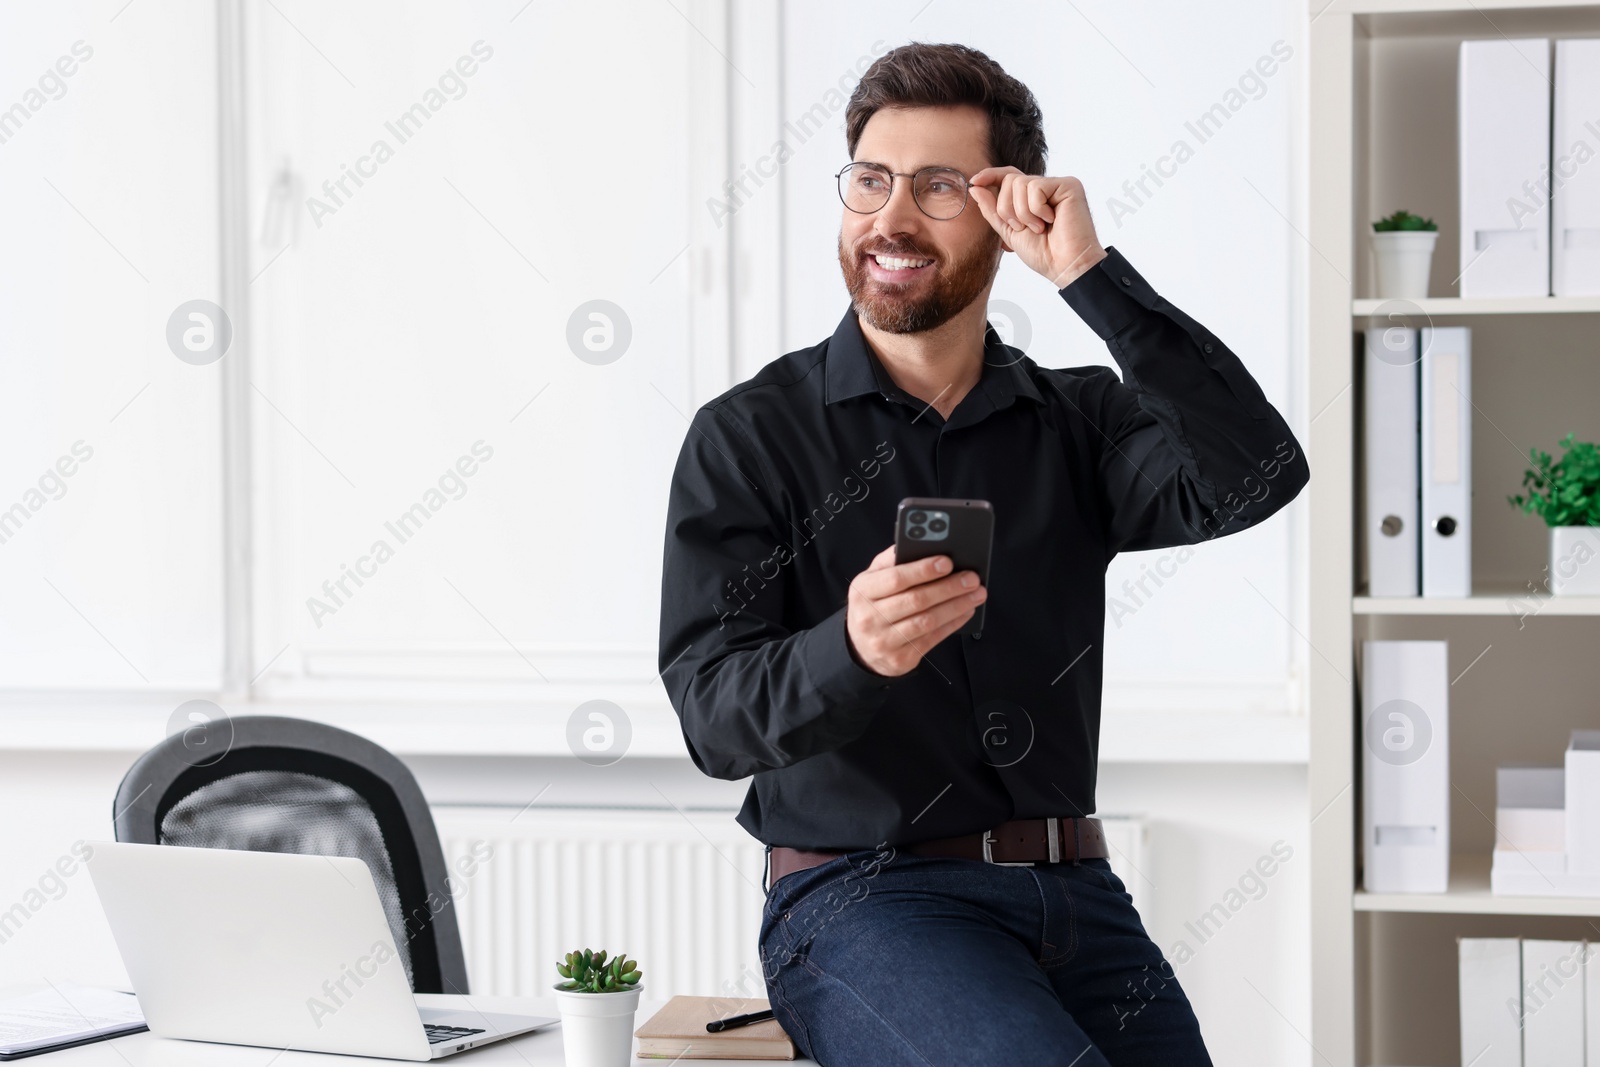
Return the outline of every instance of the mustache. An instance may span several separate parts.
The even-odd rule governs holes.
[[[900,245],[898,246],[877,246],[860,249],[859,254],[863,256],[874,255],[882,255],[915,258],[939,259],[938,257],[912,245]]]

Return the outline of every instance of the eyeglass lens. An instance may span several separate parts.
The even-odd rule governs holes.
[[[956,169],[931,167],[918,171],[913,177],[913,198],[924,213],[937,220],[947,220],[960,214],[965,205],[967,194],[965,178]],[[890,197],[893,178],[888,171],[875,165],[857,163],[845,168],[839,176],[839,193],[847,208],[858,213],[870,213],[881,209]]]

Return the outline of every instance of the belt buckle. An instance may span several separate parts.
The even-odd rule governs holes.
[[[985,830],[982,839],[982,858],[985,863],[994,865],[1031,867],[1035,865],[1033,861],[997,861],[992,858],[992,845],[993,841],[992,830]]]

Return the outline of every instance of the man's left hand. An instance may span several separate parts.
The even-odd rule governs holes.
[[[1081,182],[1073,176],[1054,177],[1025,174],[1014,166],[986,168],[971,176],[970,196],[992,227],[1000,234],[1005,249],[1015,252],[1028,267],[1052,281],[1057,288],[1064,288],[1106,256],[1096,234]]]

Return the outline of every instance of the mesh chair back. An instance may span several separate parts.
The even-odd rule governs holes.
[[[210,724],[204,746],[195,745],[193,734],[175,734],[139,758],[118,789],[114,810],[116,839],[140,843],[351,857],[363,860],[370,870],[412,988],[417,992],[468,993],[464,959],[442,849],[426,802],[410,771],[388,751],[354,734],[307,720],[252,715]]]

